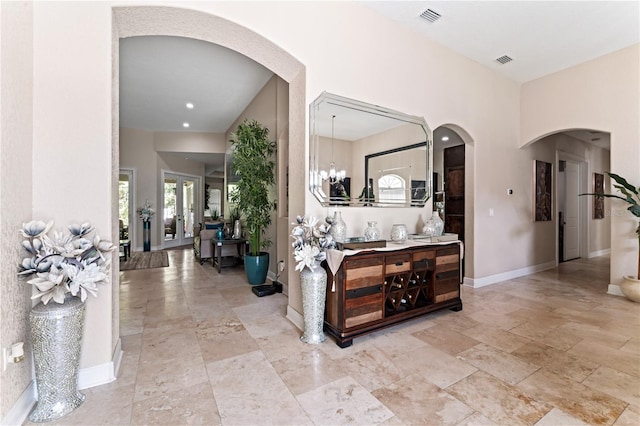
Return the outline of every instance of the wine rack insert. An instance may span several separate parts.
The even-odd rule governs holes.
[[[460,296],[460,245],[456,242],[450,244],[417,246],[391,251],[368,251],[345,257],[335,276],[335,291],[331,291],[334,278],[329,268],[326,268],[328,276],[327,296],[325,314],[325,331],[336,339],[336,343],[343,348],[351,345],[354,338],[387,327],[442,309],[461,310],[463,305]]]

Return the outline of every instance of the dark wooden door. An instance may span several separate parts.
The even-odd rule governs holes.
[[[454,147],[444,149],[444,179],[445,185],[444,189],[445,193],[445,225],[444,232],[457,233],[460,240],[464,240],[464,218],[465,202],[464,198],[465,190],[465,145],[459,145]]]

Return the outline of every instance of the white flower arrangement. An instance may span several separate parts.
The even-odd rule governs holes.
[[[297,216],[296,222],[291,234],[294,241],[292,245],[294,249],[294,256],[297,263],[295,270],[302,270],[306,267],[312,270],[315,263],[326,259],[326,255],[325,250],[336,246],[335,242],[329,233],[330,225],[326,223],[320,224],[316,217]]]
[[[153,217],[155,213],[154,209],[151,208],[151,203],[147,200],[146,199],[144,206],[137,209],[137,212],[139,216],[139,218],[143,220],[143,222],[150,221],[152,217]]]
[[[23,225],[21,232],[25,239],[21,245],[30,255],[21,261],[19,275],[27,276],[35,274],[37,276],[27,282],[37,288],[38,292],[32,296],[32,300],[40,298],[45,305],[52,299],[59,304],[63,304],[68,293],[85,301],[88,293],[97,296],[97,284],[108,283],[108,269],[111,263],[111,257],[105,257],[104,253],[112,251],[116,248],[111,242],[103,240],[97,235],[91,240],[85,237],[94,230],[90,223],[85,223],[81,225],[73,224],[68,227],[69,233],[55,231],[52,239],[47,235],[53,226],[53,222],[32,221]]]

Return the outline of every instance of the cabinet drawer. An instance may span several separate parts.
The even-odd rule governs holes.
[[[411,254],[402,254],[404,255],[388,256],[385,258],[386,270],[385,272],[387,275],[402,272],[408,272],[411,268]]]
[[[382,292],[356,298],[347,299],[345,302],[345,327],[351,327],[362,324],[382,318]]]
[[[425,261],[429,261],[433,262],[435,258],[435,250],[429,250],[431,251],[426,251],[418,252],[413,254],[413,260],[414,262]]]

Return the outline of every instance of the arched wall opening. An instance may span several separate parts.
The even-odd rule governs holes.
[[[304,167],[306,98],[305,93],[305,68],[300,62],[275,44],[247,28],[208,13],[186,9],[149,6],[113,8],[112,63],[112,180],[113,184],[112,201],[113,230],[117,230],[118,207],[119,135],[119,39],[128,37],[157,35],[187,37],[220,45],[244,55],[267,68],[288,84],[288,116],[283,117],[282,131],[275,137],[279,144],[278,161],[278,196],[288,193],[288,202],[277,203],[285,210],[279,210],[276,226],[278,247],[285,247],[287,258],[291,257],[288,241],[289,211],[302,211],[304,207],[304,186],[285,187],[288,175],[289,181],[305,181]],[[112,346],[116,347],[119,340],[119,279],[114,265],[113,278]],[[289,287],[289,305],[301,312],[300,290],[294,285],[299,281],[290,267],[287,272]]]
[[[475,159],[473,139],[466,130],[455,124],[447,123],[439,126],[433,131],[434,211],[444,202],[445,232],[453,232],[460,233],[459,237],[464,243],[465,248],[463,266],[463,277],[473,277],[474,271],[474,196],[475,176],[474,169]],[[447,216],[447,195],[445,182],[447,173],[444,162],[445,150],[455,151],[459,146],[463,150],[462,165],[462,172],[464,173],[463,210],[456,211],[458,219],[462,215],[464,220],[455,224],[456,220],[451,220],[453,215]],[[452,157],[455,157],[455,152],[452,152]],[[459,229],[463,230],[461,235]]]
[[[552,217],[551,226],[546,228],[541,226],[536,228],[536,240],[554,250],[556,264],[579,258],[590,258],[608,255],[611,250],[611,205],[609,200],[605,198],[603,204],[596,203],[595,197],[578,195],[597,191],[596,182],[602,182],[602,192],[611,193],[611,184],[604,172],[611,170],[611,133],[601,130],[585,128],[582,129],[563,129],[547,133],[523,145],[522,149],[530,150],[534,159],[552,163],[553,174],[552,179]]]

